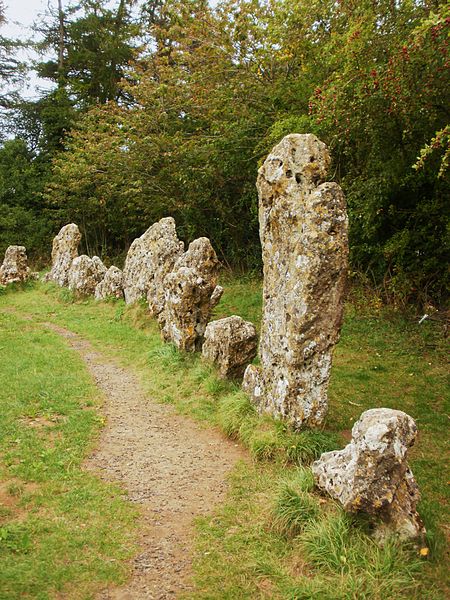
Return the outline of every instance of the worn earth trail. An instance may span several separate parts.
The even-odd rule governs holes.
[[[95,452],[86,465],[105,479],[117,481],[124,485],[131,501],[138,503],[141,511],[140,534],[140,552],[133,562],[131,579],[124,587],[103,589],[97,600],[148,600],[174,598],[180,593],[190,591],[193,526],[192,522],[195,516],[211,513],[215,505],[224,499],[227,474],[239,459],[245,459],[244,452],[216,431],[204,429],[189,419],[175,414],[171,407],[157,404],[147,397],[133,374],[115,364],[93,348],[88,342],[72,332],[48,322],[47,327],[67,338],[70,346],[80,353],[105,398],[104,412],[107,422]]]

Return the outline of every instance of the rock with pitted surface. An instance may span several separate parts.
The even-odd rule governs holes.
[[[107,271],[106,267],[102,262],[99,257],[95,256],[91,258],[85,255],[81,255],[73,260],[69,273],[68,280],[68,286],[71,291],[78,295],[82,296],[93,295],[97,286],[103,279]]]
[[[11,245],[6,250],[4,260],[0,268],[0,285],[6,285],[12,283],[18,283],[26,281],[33,276],[28,266],[26,250],[25,246]]]
[[[186,252],[176,261],[172,271],[164,278],[163,287],[165,292],[164,307],[158,318],[164,340],[173,343],[181,350],[192,352],[201,348],[205,329],[210,317],[212,309],[220,300],[223,290],[217,283],[220,264],[209,240],[203,237],[193,241]]]
[[[121,270],[115,266],[111,266],[106,272],[103,279],[97,285],[95,289],[95,297],[97,300],[101,300],[109,298],[123,298],[123,274]]]
[[[51,271],[45,276],[45,281],[52,281],[61,286],[68,286],[69,272],[73,261],[78,255],[78,248],[81,238],[81,234],[76,224],[68,224],[62,228],[53,241],[52,254],[52,266]]]
[[[147,298],[151,315],[156,316],[161,312],[164,302],[164,293],[163,282],[166,276],[172,269],[177,259],[184,253],[184,243],[177,238],[174,218],[167,217],[154,224],[140,237],[134,240],[128,251],[123,272],[123,285],[125,300],[128,305],[142,298]]]
[[[374,536],[381,541],[391,534],[396,534],[402,540],[418,538],[426,531],[416,509],[420,497],[418,487],[407,462],[407,452],[414,443],[417,433],[417,428],[413,418],[401,411],[383,408],[365,411],[354,425],[352,431],[352,440],[343,450],[324,453],[312,468],[317,486],[333,498],[339,501],[345,510],[351,512],[361,511],[378,518]]]
[[[255,327],[251,322],[244,321],[241,317],[233,315],[229,317],[214,321],[212,321],[207,325],[204,336],[204,343],[202,349],[202,356],[207,360],[216,364],[219,370],[219,375],[223,378],[242,379],[246,367],[253,359],[256,355],[257,349],[257,335]]]
[[[323,422],[327,409],[327,390],[334,346],[338,340],[342,321],[348,250],[347,230],[348,224],[344,194],[336,183],[324,183],[330,160],[326,146],[312,134],[293,134],[285,137],[272,151],[258,172],[259,218],[264,270],[263,299],[263,314],[260,341],[261,367],[249,366],[244,376],[243,388],[248,392],[260,412],[267,412],[277,417],[283,417],[296,428],[303,426],[318,426]]]

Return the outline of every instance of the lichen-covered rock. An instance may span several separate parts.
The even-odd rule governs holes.
[[[203,237],[193,241],[186,252],[176,261],[172,271],[164,278],[163,287],[165,293],[164,306],[158,318],[164,340],[173,343],[181,350],[190,352],[200,349],[203,342],[203,336],[213,308],[219,301],[223,291],[221,287],[216,285],[219,271],[219,262],[209,240]]]
[[[76,224],[68,224],[62,228],[53,241],[52,254],[52,267],[50,272],[46,275],[45,280],[53,282],[61,286],[68,286],[69,271],[73,261],[78,255],[78,248],[81,238],[80,232]]]
[[[177,238],[174,218],[167,217],[154,224],[140,237],[134,240],[128,251],[123,272],[123,285],[125,300],[128,305],[142,298],[147,298],[151,314],[156,316],[162,311],[164,300],[163,280],[172,269],[176,261],[182,254],[184,250],[184,243]]]
[[[394,532],[402,539],[413,539],[423,534],[425,530],[416,509],[420,497],[418,487],[407,462],[407,451],[414,443],[417,433],[417,428],[413,419],[403,411],[382,408],[369,410],[363,413],[352,429],[352,440],[343,450],[324,453],[311,467],[318,487],[340,502],[345,510],[351,512],[362,511],[381,519],[375,531],[375,536],[381,540]]]
[[[31,278],[32,276],[30,269],[28,266],[26,250],[25,246],[11,245],[6,250],[4,260],[0,268],[0,284],[5,285],[18,282],[23,282]]]
[[[323,422],[327,409],[327,390],[334,346],[338,340],[342,319],[348,252],[347,229],[348,225],[344,196],[340,187],[334,183],[323,183],[330,160],[326,146],[313,135],[287,135],[272,151],[258,172],[259,217],[264,269],[263,302],[263,315],[260,339],[261,369],[250,365],[245,373],[243,387],[250,395],[260,411],[284,418],[297,428],[303,425],[316,426]]]
[[[251,322],[244,321],[240,316],[231,316],[223,319],[210,322],[206,327],[202,349],[202,355],[207,360],[216,363],[219,369],[219,375],[223,378],[242,378],[246,367],[253,359],[256,355],[257,349],[257,335],[255,327]]]
[[[95,289],[95,297],[97,300],[101,300],[113,297],[118,298],[123,298],[123,274],[121,270],[115,266],[111,266],[106,272],[103,279],[97,285]]]
[[[91,258],[85,255],[81,255],[73,260],[68,276],[68,286],[70,290],[79,295],[93,295],[97,286],[103,279],[107,271],[106,267],[102,262],[99,257],[95,256]]]

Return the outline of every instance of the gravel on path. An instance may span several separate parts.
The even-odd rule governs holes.
[[[86,466],[104,479],[121,483],[127,491],[130,500],[139,504],[141,515],[139,526],[139,554],[133,559],[131,579],[124,587],[103,589],[97,597],[98,600],[159,600],[175,598],[178,594],[192,590],[190,581],[193,546],[193,519],[197,516],[211,514],[215,506],[224,500],[227,488],[226,477],[238,460],[247,460],[244,451],[215,430],[203,428],[191,419],[176,414],[172,407],[156,403],[145,394],[136,376],[128,370],[117,365],[92,347],[90,343],[73,332],[51,323],[44,325],[66,338],[70,346],[80,354],[105,398],[103,412],[107,420],[95,452],[87,461]]]

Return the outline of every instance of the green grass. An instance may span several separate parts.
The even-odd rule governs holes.
[[[45,599],[62,592],[73,598],[87,598],[104,585],[124,581],[127,575],[125,559],[132,555],[135,511],[122,497],[123,491],[112,485],[105,484],[81,468],[82,461],[92,448],[103,422],[100,410],[102,400],[79,359],[57,335],[15,315],[0,312],[0,375],[2,383],[0,389],[0,597],[4,599],[26,597]]]
[[[276,498],[276,502],[273,511],[273,526],[278,532],[291,537],[298,535],[308,523],[314,524],[320,515],[320,509],[318,500],[310,493],[314,486],[314,481],[311,470],[305,468],[301,468],[296,472],[290,475],[290,477],[281,482],[280,488]]]
[[[232,476],[228,501],[213,517],[200,519],[197,526],[196,589],[187,597],[199,599],[227,598],[338,599],[445,598],[449,590],[445,563],[445,528],[448,521],[448,488],[445,478],[448,420],[448,370],[445,341],[434,323],[421,324],[376,306],[357,309],[348,305],[341,341],[336,350],[330,390],[330,411],[323,431],[294,433],[282,423],[259,415],[236,384],[219,380],[211,366],[204,364],[198,355],[183,355],[161,341],[156,323],[148,319],[144,306],[125,307],[122,301],[100,304],[91,300],[75,301],[63,290],[38,284],[15,292],[7,291],[0,296],[0,304],[20,314],[32,314],[33,322],[50,321],[66,326],[90,340],[93,345],[138,373],[147,392],[159,401],[173,405],[178,412],[193,416],[208,426],[218,427],[248,448],[255,462],[241,466]],[[367,535],[367,523],[345,517],[333,503],[317,497],[311,487],[311,473],[303,467],[327,450],[344,446],[351,428],[364,410],[379,406],[394,407],[410,413],[418,423],[420,434],[410,461],[423,496],[419,508],[427,526],[430,557],[418,561],[418,548],[397,546],[394,542],[380,550]],[[235,313],[259,324],[261,308],[260,283],[252,280],[230,280],[225,283],[226,291],[214,314],[217,318]]]

